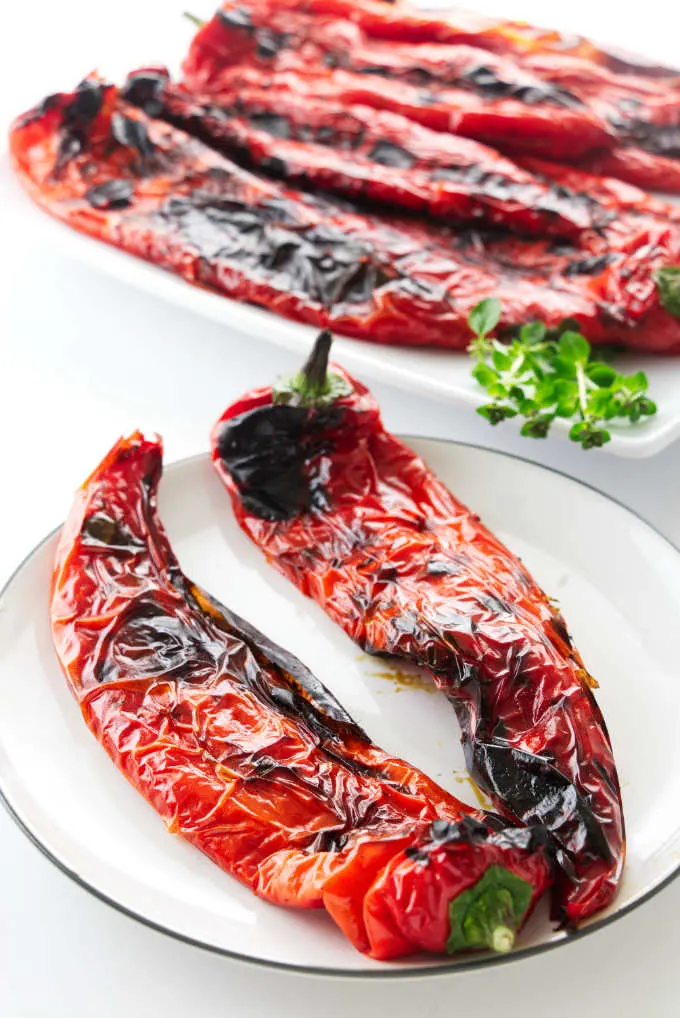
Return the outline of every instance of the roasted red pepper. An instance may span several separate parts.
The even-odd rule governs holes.
[[[43,208],[76,228],[154,262],[194,283],[304,322],[376,342],[465,349],[469,341],[468,314],[481,299],[494,295],[503,303],[502,329],[511,329],[536,318],[552,328],[571,317],[592,343],[617,342],[631,347],[664,352],[680,351],[680,322],[663,304],[653,277],[658,269],[680,264],[680,231],[653,211],[637,217],[622,208],[601,232],[588,231],[576,246],[542,239],[531,240],[486,230],[450,231],[410,219],[384,218],[285,187],[245,171],[199,141],[122,101],[114,87],[89,78],[73,93],[52,96],[13,125],[10,142],[14,167],[24,186]]]
[[[422,773],[379,750],[318,680],[298,661],[205,593],[181,572],[156,512],[156,492],[162,469],[160,440],[136,433],[117,444],[81,488],[60,539],[55,561],[51,607],[52,634],[59,659],[88,726],[126,777],[156,809],[171,832],[180,834],[257,894],[277,904],[300,908],[325,908],[357,948],[383,960],[420,951],[455,951],[488,946],[508,951],[519,928],[551,880],[551,868],[542,831],[518,831],[461,804]]]
[[[555,903],[566,923],[576,923],[607,905],[615,894],[624,861],[624,827],[618,778],[607,729],[591,690],[594,684],[570,638],[565,621],[519,560],[464,507],[407,447],[383,428],[376,403],[364,387],[344,373],[325,376],[330,337],[323,333],[304,371],[291,384],[252,391],[227,409],[212,433],[213,461],[227,488],[240,525],[279,571],[320,604],[366,652],[399,656],[426,669],[457,710],[469,770],[505,815],[524,823],[546,825],[556,842],[561,869]]]
[[[614,142],[607,124],[576,101],[572,102],[557,90],[524,73],[521,82],[494,96],[494,89],[481,83],[476,87],[473,71],[462,68],[457,86],[430,79],[421,67],[421,84],[410,83],[407,75],[396,79],[394,75],[361,73],[367,69],[354,62],[354,46],[337,46],[344,30],[341,22],[328,26],[327,41],[323,46],[307,38],[306,32],[320,34],[317,20],[272,5],[266,0],[245,0],[221,10],[196,35],[183,66],[184,84],[187,90],[213,94],[236,87],[235,71],[242,66],[258,67],[268,74],[309,78],[312,93],[319,98],[336,98],[345,104],[360,103],[379,109],[392,110],[435,130],[448,131],[494,145],[512,144],[513,148],[554,158],[576,158]],[[408,65],[413,72],[419,67],[415,54]],[[464,75],[469,88],[462,87]]]
[[[317,76],[337,68],[354,73],[330,75],[333,81],[348,94],[362,94],[366,104],[396,110],[441,131],[453,131],[491,143],[511,152],[530,152],[570,162],[584,158],[604,158],[607,151],[616,147],[616,157],[608,161],[604,171],[641,186],[676,191],[678,166],[673,173],[673,157],[680,156],[680,80],[621,73],[578,56],[539,49],[509,57],[490,52],[473,35],[463,43],[386,41],[380,34],[374,38],[364,4],[308,4],[303,0],[230,0],[196,36],[185,63],[185,82],[191,89],[216,91],[227,81],[231,64],[249,64],[275,71]],[[413,86],[402,90],[389,84],[390,80]],[[362,83],[361,75],[374,80]]]
[[[602,150],[591,154],[576,162],[581,168],[594,174],[614,177],[644,189],[665,192],[671,194],[680,194],[680,160],[650,153],[636,147],[618,146],[610,150]]]
[[[192,94],[172,83],[163,69],[143,69],[128,76],[123,95],[129,101],[197,137],[240,162],[282,178],[297,187],[333,192],[351,198],[420,213],[435,219],[501,225],[517,233],[577,237],[586,230],[601,228],[612,216],[600,207],[588,195],[550,186],[478,142],[429,130],[398,115],[359,106],[346,108],[307,96],[250,88],[220,94],[218,103]]]
[[[610,68],[615,72],[667,79],[676,87],[680,87],[680,70],[653,63],[640,57],[611,48],[604,49],[585,38],[571,33],[567,36],[556,31],[534,26],[522,21],[510,21],[492,18],[461,8],[439,14],[415,9],[407,3],[386,4],[375,0],[282,0],[277,6],[283,9],[312,15],[316,18],[343,18],[355,23],[371,38],[396,42],[425,43],[430,42],[471,44],[495,53],[510,54],[523,58],[528,54],[553,54],[582,59]]]

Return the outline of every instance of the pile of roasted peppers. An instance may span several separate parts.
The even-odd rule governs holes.
[[[160,66],[137,69],[119,88],[90,76],[74,92],[52,95],[15,122],[10,135],[13,163],[20,180],[42,207],[76,228],[177,273],[190,282],[306,323],[375,342],[464,349],[470,340],[466,319],[481,299],[501,299],[500,338],[511,337],[525,323],[538,320],[551,330],[568,318],[590,342],[667,353],[680,353],[680,227],[678,211],[638,187],[680,192],[680,73],[634,61],[577,38],[466,13],[437,16],[374,0],[229,0],[196,32],[177,83]]]
[[[81,488],[59,541],[52,582],[51,623],[56,652],[88,726],[126,777],[153,805],[172,833],[180,834],[265,900],[293,908],[324,908],[357,949],[384,960],[421,952],[508,951],[538,900],[550,887],[553,916],[569,929],[611,903],[626,854],[620,788],[606,726],[593,696],[591,679],[559,612],[522,565],[404,444],[384,429],[376,403],[366,388],[339,369],[327,370],[330,335],[323,331],[303,371],[290,380],[247,394],[226,410],[211,434],[214,464],[228,491],[238,523],[276,568],[325,609],[365,651],[407,660],[425,670],[458,714],[469,772],[491,798],[498,812],[470,808],[409,764],[382,751],[303,664],[182,574],[155,508],[163,458],[160,440],[137,433],[120,440]]]

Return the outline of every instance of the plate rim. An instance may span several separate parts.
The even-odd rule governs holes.
[[[245,954],[203,941],[158,922],[115,899],[81,876],[54,851],[45,844],[12,804],[5,790],[0,771],[0,802],[20,830],[41,854],[76,885],[116,911],[154,931],[191,946],[247,965],[313,977],[355,980],[377,979],[381,980],[418,979],[433,976],[443,977],[522,961],[554,950],[599,931],[625,917],[660,893],[680,876],[680,860],[659,883],[613,913],[594,920],[583,928],[570,931],[563,938],[505,954],[472,956],[466,961],[446,960],[439,965],[415,965],[358,970],[277,961]],[[658,536],[676,555],[680,555],[680,547],[652,523],[617,497],[608,494],[597,487],[553,466],[538,463],[528,457],[478,444],[430,436],[399,433],[397,437],[407,442],[427,442],[485,453],[526,464],[548,473],[554,474],[590,491],[627,512]],[[27,552],[0,587],[0,603],[5,598],[15,580],[30,560],[42,550],[62,530],[63,522],[54,528]],[[210,460],[210,453],[204,451],[163,464],[163,475],[199,460]]]

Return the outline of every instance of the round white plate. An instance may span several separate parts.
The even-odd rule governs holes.
[[[420,957],[402,963],[380,964],[357,953],[322,912],[296,914],[260,901],[182,839],[169,835],[154,811],[123,778],[87,730],[64,681],[50,642],[47,595],[56,536],[50,535],[26,560],[0,594],[0,790],[7,806],[30,838],[63,870],[95,894],[143,922],[195,944],[247,960],[311,972],[357,976],[433,974],[503,961],[485,954],[449,959]],[[616,904],[583,928],[586,933],[625,913],[668,882],[680,870],[680,686],[677,661],[677,635],[680,630],[680,552],[627,509],[565,476],[502,454],[450,443],[419,439],[410,442],[435,470],[522,557],[543,587],[558,599],[589,668],[600,681],[598,696],[611,732],[622,783],[629,856]],[[185,572],[298,656],[331,688],[380,746],[415,763],[462,798],[477,801],[466,775],[454,713],[425,683],[363,653],[314,605],[271,569],[234,522],[228,499],[205,455],[170,467],[161,485],[160,512]],[[563,943],[568,936],[551,928],[545,908],[530,921],[510,959]]]

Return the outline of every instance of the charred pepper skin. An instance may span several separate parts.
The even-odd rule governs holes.
[[[658,269],[680,264],[680,233],[676,223],[645,207],[641,215],[613,205],[616,215],[598,231],[586,231],[577,244],[548,239],[524,239],[489,228],[453,230],[409,219],[360,211],[349,204],[295,190],[245,170],[196,139],[120,99],[118,89],[90,77],[74,92],[51,96],[13,124],[10,137],[12,161],[19,180],[39,205],[71,226],[175,273],[189,282],[318,327],[378,343],[465,349],[469,342],[468,315],[480,300],[495,295],[503,304],[502,330],[511,331],[536,318],[552,329],[571,318],[592,343],[617,343],[636,349],[668,353],[680,351],[680,322],[663,306],[653,278]]]
[[[379,22],[367,15],[366,5],[311,5],[295,0],[284,5],[266,0],[232,0],[197,35],[185,63],[185,81],[193,90],[216,90],[231,64],[242,63],[305,75],[338,72],[337,83],[360,95],[364,78],[364,102],[377,107],[397,110],[435,129],[460,133],[493,144],[509,153],[527,153],[569,162],[582,161],[585,169],[603,166],[602,172],[645,188],[677,192],[679,168],[675,160],[680,154],[680,76],[654,76],[627,66],[595,62],[598,53],[558,52],[538,46],[512,54],[496,51],[472,32],[448,39],[415,35],[418,41],[406,41],[409,35],[383,36]]]
[[[423,81],[423,62],[414,52],[400,62],[407,65],[404,74],[385,66],[374,74],[354,54],[353,40],[338,49],[337,38],[353,25],[336,21],[327,26],[326,38],[318,31],[318,19],[257,0],[223,8],[197,33],[183,66],[183,83],[188,90],[211,95],[231,86],[231,71],[240,65],[260,68],[266,73],[288,73],[310,78],[316,91],[322,96],[324,83],[355,97],[354,102],[403,114],[431,129],[448,131],[495,146],[512,143],[514,148],[555,159],[582,156],[613,143],[613,134],[604,120],[528,73],[518,73],[519,82],[499,97],[483,85],[475,70],[489,70],[465,52],[451,81],[438,80],[434,72]],[[386,62],[391,63],[392,46],[384,47]]]
[[[376,403],[364,386],[336,368],[349,393],[323,408],[275,403],[271,387],[251,392],[227,409],[212,432],[213,462],[229,493],[238,522],[272,565],[321,606],[366,652],[399,656],[426,669],[458,713],[469,770],[505,815],[523,823],[541,822],[552,832],[561,869],[554,898],[555,912],[567,925],[576,924],[609,904],[616,893],[625,855],[624,825],[618,778],[607,728],[591,690],[593,685],[562,618],[522,564],[428,469],[408,448],[384,429]]]
[[[395,42],[422,43],[466,43],[497,53],[523,57],[528,54],[554,54],[588,61],[619,73],[636,74],[652,79],[667,78],[674,84],[680,82],[680,70],[656,64],[639,57],[609,48],[603,49],[586,38],[571,33],[567,36],[557,31],[534,26],[528,23],[491,18],[469,10],[459,9],[443,15],[415,9],[407,3],[386,4],[375,0],[284,0],[277,7],[288,12],[297,11],[318,18],[347,19],[355,23],[372,38]],[[233,5],[224,4],[225,10]]]
[[[357,948],[381,959],[447,948],[460,894],[497,873],[512,889],[518,880],[528,908],[516,914],[515,932],[552,879],[550,863],[540,830],[527,835],[461,804],[422,773],[380,751],[306,667],[199,588],[182,573],[156,513],[156,493],[163,463],[160,440],[137,433],[119,441],[81,488],[60,538],[54,566],[51,603],[52,636],[59,659],[88,727],[129,781],[154,807],[172,833],[180,834],[258,895],[276,904],[299,908],[325,908]]]
[[[579,238],[584,231],[600,229],[613,215],[584,194],[550,186],[487,147],[465,138],[428,130],[398,115],[359,106],[345,107],[320,100],[256,88],[240,88],[213,98],[197,96],[172,83],[164,70],[144,69],[129,75],[122,95],[128,100],[257,171],[263,171],[303,189],[320,190],[391,209],[399,208],[437,220],[505,227],[518,234]]]

